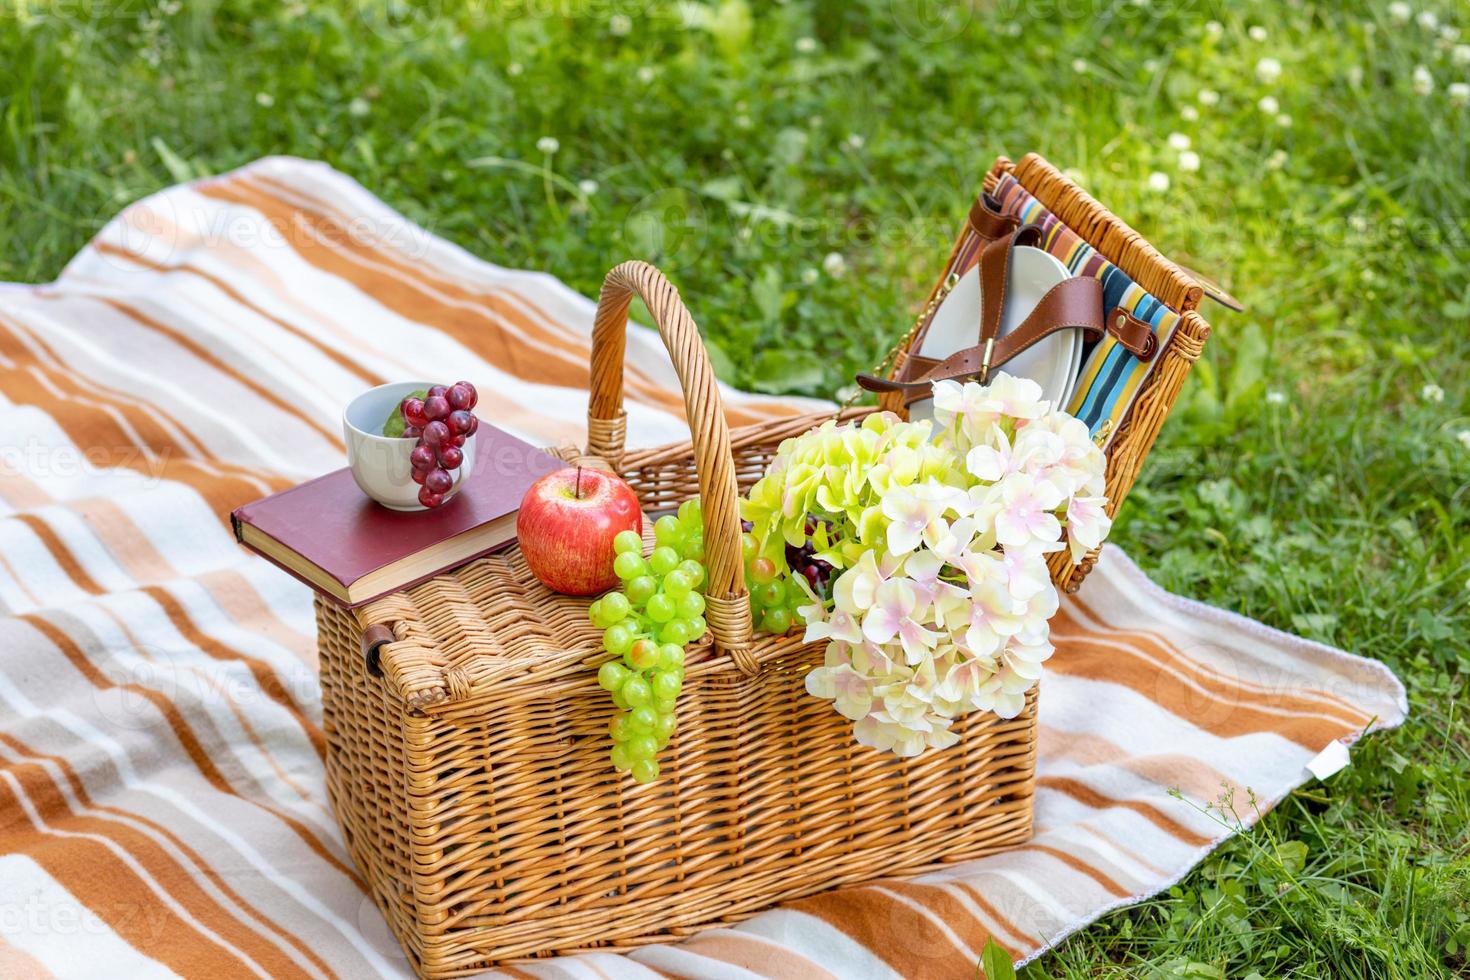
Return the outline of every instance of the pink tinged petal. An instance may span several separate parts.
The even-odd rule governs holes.
[[[810,669],[805,678],[804,683],[807,693],[818,698],[830,700],[836,697],[836,688],[832,670],[825,667]]]
[[[857,620],[848,613],[840,611],[833,615],[829,625],[831,629],[833,638],[850,643],[861,643],[863,636],[861,628]]]
[[[1019,715],[1025,706],[1025,694],[1010,694],[1002,692],[997,692],[994,697],[993,711],[1002,719],[1011,719]]]
[[[871,709],[872,699],[867,681],[848,667],[845,672],[839,671],[834,678],[835,697],[834,701],[836,709],[845,717],[855,721],[865,717]]]
[[[854,737],[859,744],[882,751],[892,749],[897,729],[893,724],[884,722],[871,715],[857,721],[854,727]]]
[[[918,756],[926,747],[924,735],[902,732],[896,736],[892,751],[897,756],[903,758]]]
[[[862,628],[864,637],[871,642],[877,644],[887,644],[899,630],[900,615],[884,608],[878,607],[869,610],[863,619]]]

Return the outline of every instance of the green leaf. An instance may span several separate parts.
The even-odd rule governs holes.
[[[751,366],[752,386],[759,391],[769,393],[786,393],[801,390],[809,391],[818,388],[823,381],[825,364],[815,352],[786,349],[766,349],[757,354]]]
[[[1013,962],[1003,949],[998,945],[992,937],[987,939],[986,945],[982,951],[980,965],[985,980],[1015,980],[1016,974]]]
[[[1260,412],[1265,386],[1265,374],[1269,351],[1264,335],[1257,324],[1249,324],[1239,335],[1226,386],[1225,415],[1229,421],[1254,416]]]
[[[181,183],[189,182],[203,175],[194,166],[174,152],[161,138],[155,136],[150,140],[150,144],[160,159],[174,181]]]
[[[739,177],[730,175],[710,179],[699,186],[700,192],[705,195],[723,201],[728,202],[740,200],[743,194],[743,185]]]
[[[1289,840],[1280,843],[1276,847],[1277,856],[1283,866],[1291,875],[1298,875],[1304,868],[1309,851],[1307,844],[1298,840]]]
[[[382,433],[385,437],[394,438],[402,438],[407,424],[397,406],[395,406],[386,419],[382,427]],[[412,397],[423,400],[427,395],[427,390],[417,390],[404,398]]]
[[[760,271],[752,285],[751,296],[764,322],[771,324],[777,323],[784,309],[786,297],[781,276],[779,271],[774,265],[765,265]]]
[[[753,22],[749,6],[744,0],[723,0],[708,21],[707,29],[715,39],[716,45],[723,56],[732,61],[737,60],[747,45],[753,29]]]

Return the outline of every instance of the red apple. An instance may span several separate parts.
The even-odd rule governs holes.
[[[613,539],[618,533],[630,529],[642,534],[642,516],[639,502],[631,487],[612,473],[589,467],[568,467],[544,476],[531,486],[523,499],[517,518],[517,532],[522,553],[535,576],[552,590],[568,595],[592,595],[615,586]]]

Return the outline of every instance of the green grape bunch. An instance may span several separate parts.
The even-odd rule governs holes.
[[[676,702],[684,681],[685,646],[706,633],[704,589],[705,582],[703,518],[697,498],[682,503],[676,515],[665,515],[654,522],[655,547],[645,558],[641,536],[628,529],[614,539],[614,567],[620,586],[592,603],[588,614],[593,626],[603,630],[603,647],[613,656],[598,668],[598,684],[610,694],[617,709],[608,727],[613,743],[610,755],[614,767],[642,785],[657,780],[660,770],[657,756],[668,744],[677,727]]]
[[[810,593],[793,571],[791,557],[794,552],[788,547],[781,561],[762,555],[760,544],[752,533],[750,522],[742,522],[742,554],[754,626],[764,632],[777,635],[787,634],[793,627],[805,625],[798,609],[815,601],[815,597],[825,594],[826,582],[817,579],[815,565],[808,566],[812,572],[811,587],[823,591]]]

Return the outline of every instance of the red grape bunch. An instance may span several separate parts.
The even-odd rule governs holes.
[[[467,381],[459,381],[450,386],[436,385],[421,393],[415,391],[398,405],[403,425],[402,436],[419,440],[410,454],[412,477],[421,487],[418,497],[420,503],[429,508],[439,507],[454,484],[453,472],[463,464],[463,444],[478,429],[478,420],[471,411],[479,399],[475,387]]]

